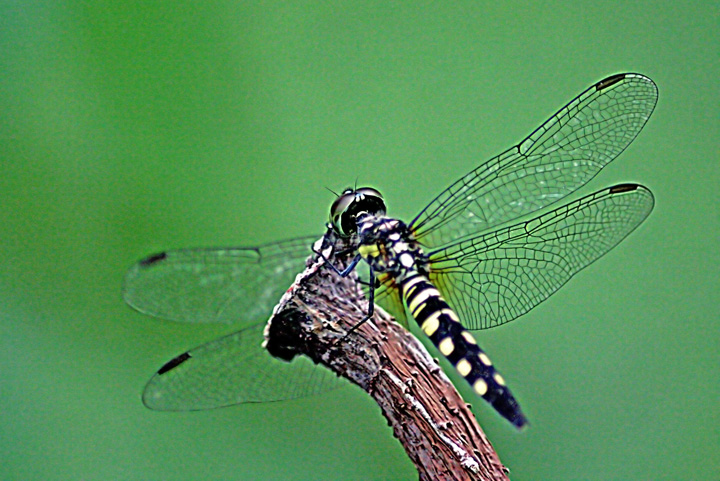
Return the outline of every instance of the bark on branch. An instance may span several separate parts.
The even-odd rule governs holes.
[[[382,310],[377,308],[374,317],[345,338],[346,333],[366,315],[368,303],[354,273],[343,279],[324,264],[324,260],[315,255],[276,308],[266,330],[267,348],[274,356],[289,360],[301,353],[361,387],[377,402],[394,433],[417,468],[420,481],[453,480],[507,480],[506,470],[466,404],[448,379],[420,342]],[[347,256],[336,256],[329,250],[324,253],[340,270],[350,262]]]

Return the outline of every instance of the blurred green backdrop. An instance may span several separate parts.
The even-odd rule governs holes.
[[[620,71],[638,71],[653,78],[660,88],[660,104],[639,139],[582,192],[631,180],[650,186],[656,197],[656,210],[637,233],[520,321],[478,335],[484,347],[501,367],[532,423],[520,434],[462,387],[514,480],[717,480],[720,475],[718,272],[720,229],[718,151],[719,8],[717,2],[464,2],[391,4],[387,2],[214,2],[1,2],[0,9],[0,184],[2,188],[0,251],[0,480],[213,480],[416,479],[416,472],[373,403],[356,387],[305,400],[182,414],[157,413],[144,409],[139,394],[152,373],[171,356],[228,331],[228,327],[179,325],[143,317],[121,303],[123,273],[135,260],[161,248],[220,245],[249,245],[321,231],[333,196],[324,187],[339,190],[357,181],[382,189],[394,215],[409,218],[441,189],[481,161],[521,139],[558,108],[596,80]]]

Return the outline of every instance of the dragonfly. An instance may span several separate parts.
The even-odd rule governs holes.
[[[629,146],[643,128],[657,104],[658,90],[652,79],[637,73],[622,73],[605,78],[583,91],[517,144],[474,168],[440,193],[407,224],[387,216],[383,196],[374,188],[347,189],[332,204],[325,240],[335,235],[350,239],[356,258],[341,275],[346,275],[361,261],[370,269],[370,316],[374,300],[386,307],[405,325],[407,312],[474,390],[517,428],[528,422],[503,378],[470,332],[496,327],[520,317],[552,295],[572,277],[616,246],[648,217],[655,203],[651,191],[642,185],[628,183],[611,186],[556,207],[556,203],[580,189]],[[190,323],[218,322],[236,325],[234,332],[183,353],[162,366],[150,380],[143,393],[143,403],[152,410],[181,411],[208,409],[244,403],[286,400],[326,392],[342,383],[332,372],[303,358],[287,362],[272,357],[263,347],[265,324],[274,306],[303,267],[318,236],[306,236],[254,247],[177,249],[151,255],[133,265],[125,276],[124,299],[131,307],[149,316]]]

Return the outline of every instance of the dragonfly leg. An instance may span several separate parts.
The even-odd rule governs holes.
[[[368,282],[358,281],[362,284],[370,286],[369,293],[369,306],[366,316],[360,321],[350,328],[341,341],[345,339],[373,316],[374,312],[374,288],[376,280],[372,267],[370,270]],[[335,266],[322,252],[314,252],[318,255],[325,261],[326,265],[330,267],[335,273],[344,278],[348,276],[355,268],[362,258],[360,254],[356,255],[348,266],[342,271]]]
[[[360,321],[350,328],[347,333],[343,336],[342,340],[344,340],[349,336],[362,325],[366,322],[373,316],[374,312],[374,289],[370,288],[368,298],[369,305],[367,313],[365,317]],[[369,281],[368,285],[373,286],[375,283],[375,276],[372,267],[369,272]]]
[[[313,251],[324,260],[326,265],[331,268],[334,272],[344,278],[348,276],[355,268],[361,259],[362,258],[360,254],[357,254],[347,268],[341,271],[321,252]]]
[[[369,281],[364,281],[359,275],[357,281],[357,282],[362,285],[370,287],[374,289],[376,289],[380,287],[380,285],[377,278],[376,278],[374,284]]]

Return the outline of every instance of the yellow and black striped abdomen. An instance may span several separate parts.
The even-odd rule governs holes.
[[[413,317],[433,343],[473,388],[475,392],[484,398],[504,417],[518,427],[525,425],[527,421],[501,375],[496,371],[488,357],[477,344],[475,337],[461,325],[456,314],[442,297],[437,289],[422,275],[413,271],[401,282],[400,287],[405,303]]]

